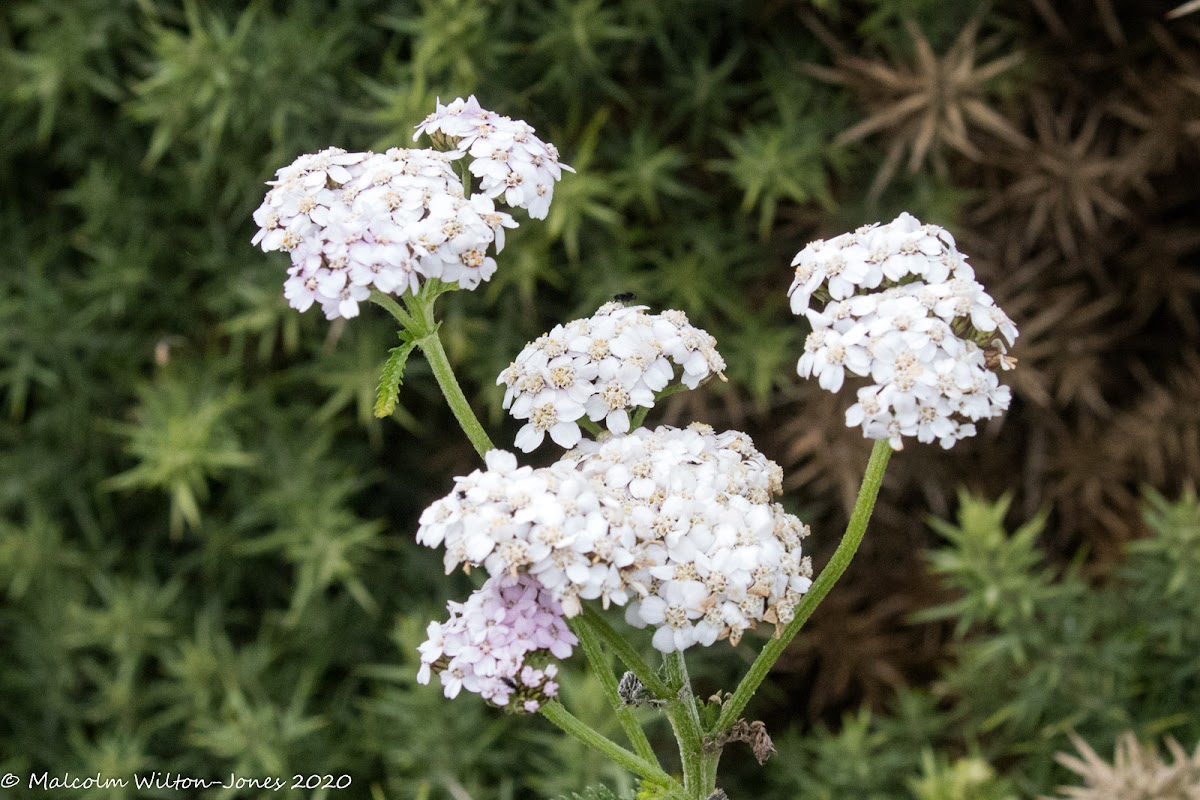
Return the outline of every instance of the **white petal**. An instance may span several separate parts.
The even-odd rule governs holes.
[[[549,432],[553,441],[562,447],[568,449],[572,448],[581,440],[581,432],[579,426],[574,422],[563,421],[556,424],[550,428]]]
[[[655,648],[661,652],[666,653],[671,653],[677,650],[675,638],[674,629],[665,625],[656,630],[651,642]]]
[[[623,434],[628,432],[630,428],[630,420],[627,411],[623,408],[612,411],[605,418],[606,427],[613,433]]]
[[[514,444],[524,452],[530,452],[540,446],[544,438],[544,432],[538,429],[532,424],[527,424],[521,428],[514,440]]]

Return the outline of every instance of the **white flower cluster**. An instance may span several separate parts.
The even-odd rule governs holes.
[[[253,218],[260,228],[252,241],[265,251],[282,250],[290,254],[292,263],[284,292],[291,306],[303,312],[318,302],[328,319],[357,317],[360,302],[368,297],[372,288],[398,295],[417,288],[422,278],[436,278],[471,290],[493,275],[497,264],[486,252],[493,242],[498,253],[504,245],[504,228],[517,226],[510,215],[496,210],[491,199],[478,194],[466,199],[460,179],[454,174],[451,155],[430,150],[391,149],[384,153],[350,153],[334,147],[315,154],[305,155],[277,172],[277,178]]]
[[[1018,334],[1014,324],[980,285],[948,232],[903,213],[892,224],[864,226],[856,232],[809,244],[794,258],[795,278],[789,291],[793,313],[806,315],[813,328],[797,366],[801,377],[816,377],[822,389],[840,391],[846,372],[874,381],[857,392],[858,401],[845,412],[848,426],[861,426],[867,438],[888,440],[894,449],[902,449],[904,436],[926,443],[937,441],[945,448],[976,432],[974,421],[997,416],[1010,406],[1011,390],[999,383],[994,367],[1010,368],[1014,362],[1006,353]]]
[[[573,168],[559,162],[557,148],[534,135],[534,128],[521,120],[516,120],[482,109],[473,95],[464,101],[461,97],[446,105],[437,102],[436,111],[417,126],[414,141],[423,133],[471,156],[470,172],[480,179],[480,193],[492,198],[502,195],[507,205],[526,209],[531,218],[544,219],[547,215],[555,184],[561,177],[561,170],[574,172]]]
[[[801,554],[801,543],[810,530],[770,498],[781,491],[782,470],[755,450],[749,438],[739,432],[714,433],[709,426],[695,424],[686,429],[641,429],[597,443],[586,441],[549,468],[518,467],[512,454],[494,450],[486,456],[487,468],[457,479],[456,490],[424,511],[416,540],[433,548],[444,544],[447,573],[459,565],[483,565],[491,575],[531,574],[560,602],[567,617],[580,613],[582,600],[600,600],[603,605],[628,605],[626,618],[632,625],[655,627],[653,646],[666,653],[727,638],[734,643],[759,622],[786,624],[811,583],[812,562]]]
[[[516,419],[529,421],[518,432],[514,444],[526,453],[541,445],[547,432],[560,447],[573,448],[582,438],[577,421],[585,415],[594,422],[601,422],[613,433],[627,433],[630,428],[630,409],[654,406],[655,396],[675,378],[675,365],[681,368],[680,382],[691,389],[726,367],[715,347],[715,339],[703,330],[692,326],[683,311],[668,310],[660,314],[646,314],[646,306],[625,306],[614,301],[601,307],[592,317],[560,325],[526,346],[496,382],[507,386],[503,405]]]
[[[464,603],[449,602],[450,618],[446,623],[431,622],[427,629],[428,640],[418,647],[422,664],[418,674],[418,683],[428,684],[434,671],[438,673],[446,697],[453,698],[464,688],[497,705],[531,713],[537,711],[544,699],[557,697],[557,665],[551,664],[538,668],[527,662],[534,660],[544,661],[549,655],[562,660],[570,656],[577,639],[565,625],[560,604],[532,577],[501,575],[491,578]]]

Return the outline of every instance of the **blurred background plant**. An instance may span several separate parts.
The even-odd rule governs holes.
[[[280,295],[284,264],[248,245],[264,181],[301,151],[405,145],[435,99],[476,92],[489,108],[532,122],[580,172],[561,183],[548,221],[515,230],[492,283],[444,302],[448,352],[500,441],[512,441],[494,378],[531,337],[624,291],[655,307],[676,306],[718,337],[731,383],[671,398],[663,417],[745,429],[788,473],[788,504],[810,521],[819,564],[842,526],[869,449],[834,398],[792,377],[805,331],[785,310],[789,259],[805,242],[908,211],[953,230],[987,286],[1022,328],[1011,413],[950,453],[913,446],[893,466],[863,552],[757,701],[781,755],[731,778],[730,797],[1025,798],[1086,780],[1054,757],[1080,753],[1072,733],[1109,763],[1124,731],[1151,747],[1173,737],[1189,752],[1199,738],[1200,512],[1188,489],[1200,476],[1200,185],[1200,18],[1157,0],[822,0],[818,1],[462,0],[257,0],[9,0],[0,11],[0,622],[7,657],[0,670],[0,771],[350,773],[356,797],[464,799],[551,797],[603,783],[620,796],[634,786],[546,729],[413,685],[421,628],[469,584],[442,579],[438,556],[412,543],[416,513],[475,463],[418,359],[410,363],[392,425],[373,418],[376,375],[395,339],[391,321],[373,312],[345,326],[289,311]],[[695,670],[702,689],[723,689],[752,650],[706,652]],[[603,720],[599,691],[579,674],[563,681],[580,714]]]

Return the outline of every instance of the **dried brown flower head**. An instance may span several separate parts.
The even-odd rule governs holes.
[[[1084,779],[1083,787],[1060,787],[1061,797],[1076,800],[1200,800],[1200,746],[1190,758],[1176,741],[1168,738],[1167,747],[1174,761],[1169,764],[1163,761],[1155,747],[1142,747],[1132,732],[1126,732],[1117,740],[1113,764],[1103,761],[1088,744],[1075,735],[1071,739],[1081,757],[1063,753],[1056,755],[1057,761]]]
[[[730,729],[713,737],[706,737],[704,744],[706,751],[715,753],[720,751],[728,744],[734,742],[744,742],[750,745],[756,759],[760,765],[765,763],[776,750],[763,722],[762,721],[748,722],[744,719],[739,719]]]

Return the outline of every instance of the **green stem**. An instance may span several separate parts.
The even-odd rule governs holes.
[[[571,628],[578,638],[589,664],[598,677],[605,693],[625,733],[637,754],[649,763],[657,764],[658,760],[644,731],[634,716],[631,708],[621,700],[618,690],[618,681],[603,650],[599,636],[584,619],[578,618],[571,620]]]
[[[876,441],[846,531],[831,559],[795,609],[794,617],[778,635],[767,643],[757,657],[729,700],[725,703],[714,732],[726,731],[736,722],[772,667],[817,607],[848,567],[862,540],[874,506],[892,450],[887,441]]]
[[[671,778],[662,768],[647,761],[613,742],[599,733],[570,713],[557,701],[548,701],[541,706],[541,712],[548,720],[579,741],[596,750],[621,767],[653,783],[668,788],[678,788],[678,782]]]
[[[681,381],[669,385],[655,394],[655,403],[675,394],[690,389]],[[646,417],[651,409],[651,407],[641,407],[631,416],[630,429],[635,430],[642,426]]]
[[[716,790],[717,771],[722,752],[718,748],[714,754],[704,756],[705,776],[704,774],[705,785],[709,787],[710,796]]]
[[[371,301],[388,311],[403,328],[411,329],[415,326],[415,322],[411,316],[394,300],[388,295],[376,289],[372,289],[370,297]]]
[[[602,616],[589,606],[584,606],[583,618],[626,666],[657,698],[668,700],[674,698],[674,693],[645,661],[632,645],[615,631]]]
[[[707,785],[707,760],[703,750],[703,733],[683,654],[679,652],[664,654],[664,667],[667,685],[674,691],[674,697],[667,703],[666,713],[677,738],[683,768],[685,793],[688,797],[703,800],[711,794],[713,788]]]
[[[584,416],[577,421],[582,428],[592,435],[593,439],[597,439],[603,434],[604,429],[597,423]]]
[[[408,307],[408,327],[416,344],[422,351],[447,402],[460,426],[481,457],[495,447],[475,415],[456,378],[439,336],[438,326],[434,318],[434,304],[438,296],[448,290],[444,286],[432,280],[426,282],[418,293],[405,295],[405,302]],[[375,300],[389,310],[399,320],[400,316],[385,303]],[[391,301],[384,295],[384,300]]]
[[[441,389],[457,420],[481,458],[494,447],[486,432],[478,420],[465,397],[455,377],[436,329],[431,334],[417,341],[428,362]]]
[[[470,198],[472,193],[472,175],[469,169],[469,163],[467,158],[461,158],[456,162],[458,174],[462,181],[464,193],[464,197]]]
[[[641,427],[651,407],[640,407],[638,411],[636,411],[630,421],[630,430],[636,430]]]

